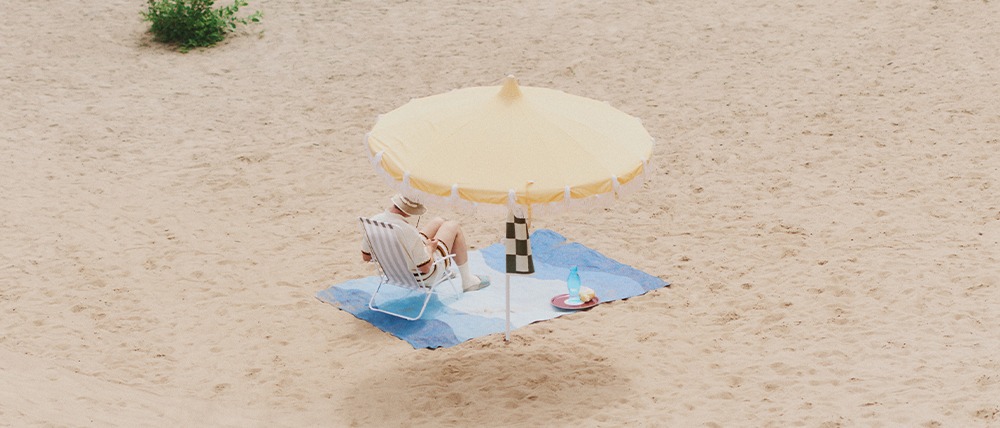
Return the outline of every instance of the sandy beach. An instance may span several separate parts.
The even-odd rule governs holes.
[[[986,427],[1000,426],[1000,6],[997,1],[552,1],[253,1],[245,11],[263,10],[263,23],[241,28],[218,46],[182,53],[153,41],[140,17],[144,1],[65,2],[0,0],[0,389],[0,426],[455,427]],[[468,86],[496,85],[510,73],[521,82],[605,101],[641,119],[655,140],[652,180],[613,208],[535,218],[535,224],[672,283],[669,288],[517,329],[508,344],[497,334],[438,350],[417,349],[314,297],[332,284],[373,274],[359,259],[357,216],[378,212],[392,192],[369,165],[362,139],[377,117],[413,99]],[[499,242],[502,219],[439,211],[463,222],[475,249]]]

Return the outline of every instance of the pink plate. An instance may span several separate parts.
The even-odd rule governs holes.
[[[567,304],[566,302],[569,298],[569,294],[561,294],[556,296],[551,299],[551,304],[556,307],[561,309],[572,310],[586,309],[595,306],[600,303],[599,299],[595,296],[593,299],[588,302],[578,305]]]

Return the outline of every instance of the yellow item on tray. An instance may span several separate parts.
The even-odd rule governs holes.
[[[585,303],[589,302],[595,298],[596,294],[594,290],[590,288],[586,287],[581,287],[579,294],[580,300]]]

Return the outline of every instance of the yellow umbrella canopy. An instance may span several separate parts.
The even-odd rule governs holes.
[[[558,206],[565,203],[613,199],[629,184],[642,184],[654,142],[638,119],[599,101],[540,87],[521,87],[513,77],[507,77],[501,86],[473,87],[413,100],[381,117],[365,138],[373,165],[395,188],[426,203],[442,202],[449,205],[490,204],[508,209]]]

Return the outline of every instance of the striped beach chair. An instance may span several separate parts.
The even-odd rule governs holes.
[[[382,279],[369,301],[369,308],[374,311],[388,314],[412,321],[421,318],[436,287],[447,280],[454,286],[453,279],[456,275],[446,267],[454,263],[445,263],[454,258],[453,254],[434,260],[433,267],[442,270],[434,282],[422,280],[414,258],[408,251],[399,239],[397,226],[390,223],[376,221],[363,217],[359,217],[360,222],[371,252],[372,259],[378,267]],[[420,310],[416,315],[412,316],[380,308],[375,302],[380,290],[385,285],[395,286],[425,294],[424,299]]]

